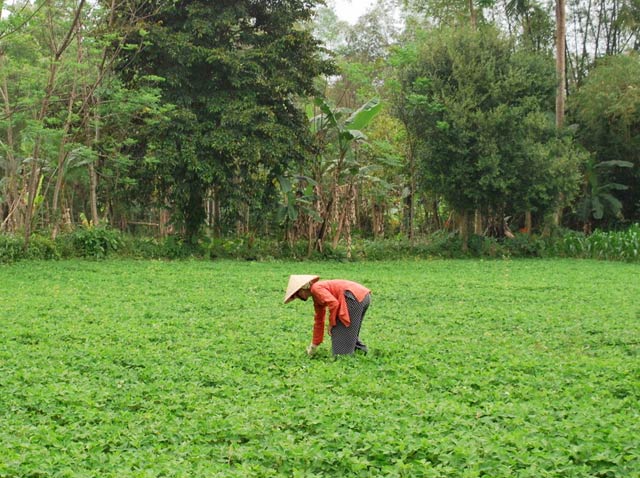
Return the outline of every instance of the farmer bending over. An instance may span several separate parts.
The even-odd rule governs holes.
[[[326,309],[329,308],[329,331],[332,341],[332,347],[333,355],[351,354],[357,349],[367,354],[368,349],[359,339],[359,334],[362,322],[370,303],[370,290],[358,283],[346,280],[326,280],[320,281],[317,275],[290,275],[284,300],[285,304],[297,298],[306,301],[309,297],[313,298],[315,313],[312,343],[307,347],[307,353],[312,356],[323,341]]]

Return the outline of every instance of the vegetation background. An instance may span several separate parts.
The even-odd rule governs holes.
[[[0,4],[0,228],[5,243],[19,243],[22,258],[39,254],[27,252],[35,235],[39,244],[70,233],[67,243],[107,240],[117,233],[208,250],[211,241],[273,241],[283,252],[307,248],[304,256],[341,254],[352,258],[354,241],[408,241],[412,247],[437,242],[442,235],[452,235],[451,249],[464,253],[487,237],[501,247],[520,231],[534,248],[540,238],[625,230],[640,220],[640,112],[639,7],[636,1],[480,1],[380,0],[352,26],[339,20],[329,6],[313,0],[207,2],[135,0],[3,0]]]
[[[0,267],[0,453],[0,477],[293,477],[466,477],[631,477],[640,474],[640,315],[637,265],[618,262],[537,259],[512,261],[450,260],[414,260],[359,263],[305,262],[75,260],[63,261],[23,261]],[[291,272],[313,272],[325,277],[350,277],[372,288],[372,304],[363,323],[362,337],[371,350],[367,356],[357,355],[334,361],[326,342],[312,360],[304,352],[312,333],[312,306],[300,301],[281,305],[287,278]]]
[[[0,324],[0,478],[358,476],[618,478],[640,475],[638,258],[640,249],[640,3],[629,0],[453,0],[380,0],[352,26],[338,20],[330,6],[315,0],[0,0]],[[334,361],[326,348],[313,360],[303,352],[311,331],[309,303],[280,304],[287,275],[297,272],[355,279],[372,288],[373,300],[362,333],[372,352]]]

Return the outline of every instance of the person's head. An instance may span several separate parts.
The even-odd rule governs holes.
[[[320,278],[316,275],[290,275],[288,284],[284,299],[285,304],[297,298],[306,301],[311,295],[311,285]]]
[[[298,290],[298,292],[294,295],[299,299],[305,301],[311,296],[311,292],[310,287],[311,289],[311,283],[308,283],[308,284]]]

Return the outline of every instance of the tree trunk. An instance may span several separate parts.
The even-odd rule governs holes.
[[[3,101],[3,111],[6,118],[7,118],[5,158],[6,162],[5,171],[5,176],[7,183],[5,187],[5,207],[3,207],[6,213],[0,219],[0,230],[7,230],[11,232],[15,231],[17,227],[17,222],[14,215],[19,203],[17,168],[17,161],[14,154],[15,149],[12,119],[13,112],[11,108],[7,80],[4,76],[0,89],[0,96]],[[0,50],[0,69],[4,62],[4,57]]]
[[[170,215],[168,210],[162,207],[159,212],[159,234],[161,238],[166,238],[169,233],[169,227]]]
[[[432,225],[435,230],[439,230],[443,228],[442,220],[439,213],[439,201],[437,197],[438,196],[434,196],[433,200],[428,202],[431,206],[431,211],[433,215],[433,219],[431,221]],[[425,198],[425,210],[427,210],[426,204],[427,200]]]
[[[474,5],[473,0],[468,0],[468,4],[470,15],[470,22],[471,26],[475,31],[477,28],[477,13]]]
[[[385,228],[384,219],[385,211],[384,207],[374,202],[372,209],[372,223],[373,235],[374,239],[383,238],[385,233]]]
[[[332,199],[329,199],[329,203],[327,205],[325,213],[320,227],[316,235],[314,245],[315,250],[322,253],[323,251],[323,242],[326,232],[327,227],[329,220],[327,216],[332,204]]]
[[[478,235],[482,235],[483,233],[483,219],[480,210],[476,209],[474,215],[474,234]]]
[[[350,189],[348,195],[347,211],[346,229],[347,255],[347,259],[352,259],[352,224],[354,224],[356,219],[356,192],[353,188],[353,184],[351,184]]]
[[[68,116],[64,126],[58,153],[57,174],[54,190],[51,208],[51,215],[53,219],[52,239],[55,239],[59,230],[61,218],[58,213],[59,208],[60,196],[64,182],[65,162],[68,156],[65,146],[66,146],[67,134],[70,128],[71,114],[71,109],[75,96],[73,93],[70,98]]]
[[[565,81],[566,75],[565,71],[566,45],[566,27],[565,0],[556,0],[556,21],[557,25],[556,34],[556,78],[557,82],[556,101],[556,128],[562,128],[564,123],[565,101]],[[559,226],[562,219],[562,197],[560,197],[558,207],[553,216],[553,225]]]
[[[458,227],[459,231],[462,241],[462,251],[467,253],[468,249],[468,242],[469,234],[468,221],[469,223],[468,214],[468,210],[463,210],[458,217]]]
[[[71,43],[74,35],[77,31],[80,20],[80,15],[84,7],[86,0],[80,0],[75,9],[73,22],[66,33],[63,41],[58,46],[54,40],[55,36],[53,31],[54,23],[51,19],[54,16],[55,8],[50,0],[47,2],[48,12],[51,28],[51,43],[50,45],[52,56],[50,60],[49,73],[47,84],[41,106],[36,120],[38,124],[42,124],[49,112],[49,108],[51,100],[54,94],[55,84],[57,78],[60,59]],[[39,164],[40,160],[42,137],[39,135],[35,138],[32,156],[31,168],[28,183],[28,193],[25,216],[24,247],[25,251],[29,246],[29,243],[32,231],[32,224],[35,211],[35,198],[40,182],[42,170]]]
[[[100,101],[98,97],[94,96],[94,90],[90,90],[85,93],[85,98],[93,98],[88,102],[93,104],[94,108],[94,122],[93,137],[91,138],[90,121],[91,115],[90,111],[87,111],[85,122],[87,127],[87,138],[90,138],[89,143],[95,150],[100,140],[100,112],[99,114]],[[98,176],[96,169],[96,165],[94,162],[90,162],[88,166],[90,181],[90,201],[91,219],[94,226],[99,225],[100,219],[98,214],[97,199]]]
[[[556,20],[557,24],[556,37],[556,69],[557,81],[556,104],[556,127],[561,128],[564,122],[565,102],[565,69],[566,47],[566,27],[565,0],[556,0]]]
[[[221,209],[219,196],[216,191],[214,207],[214,219],[215,225],[214,232],[217,237],[221,237],[222,233],[221,220]]]
[[[332,249],[336,249],[339,244],[339,241],[346,221],[347,215],[348,204],[346,204],[339,216],[338,224],[337,229],[332,242]]]
[[[97,206],[97,175],[94,163],[89,163],[88,167],[90,179],[90,200],[91,220],[93,225],[96,226],[99,224],[99,218]]]
[[[57,175],[55,183],[52,203],[51,208],[51,215],[53,219],[52,239],[55,239],[58,233],[61,218],[58,213],[59,205],[59,196],[63,185],[65,172],[65,162],[68,156],[66,149],[68,134],[71,128],[71,124],[73,120],[73,110],[77,95],[78,72],[76,71],[73,81],[67,105],[67,110],[66,119],[63,127],[58,154],[57,168],[56,173]],[[82,42],[79,33],[76,37],[77,41],[77,61],[80,65],[82,61]]]
[[[333,208],[334,201],[338,193],[337,182],[338,184],[337,173],[336,174],[333,183],[331,187],[330,197],[328,199],[324,210],[322,216],[322,222],[315,239],[315,249],[319,252],[323,253],[323,244],[327,229],[329,225],[331,213]]]
[[[409,129],[405,124],[405,128],[409,136],[408,140],[409,144],[409,148],[408,152],[409,156],[409,193],[407,199],[407,211],[408,215],[407,228],[408,236],[411,244],[413,245],[415,240],[415,235],[414,231],[415,225],[415,208],[416,184],[415,144],[410,135]]]

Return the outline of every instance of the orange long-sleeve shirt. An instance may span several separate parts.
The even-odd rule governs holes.
[[[322,343],[324,336],[324,328],[326,312],[327,307],[329,310],[329,321],[330,327],[334,327],[339,319],[347,328],[351,323],[344,293],[349,290],[360,303],[370,292],[370,290],[358,283],[346,280],[337,279],[335,280],[326,280],[313,283],[310,290],[313,299],[315,312],[312,344],[317,345]]]

